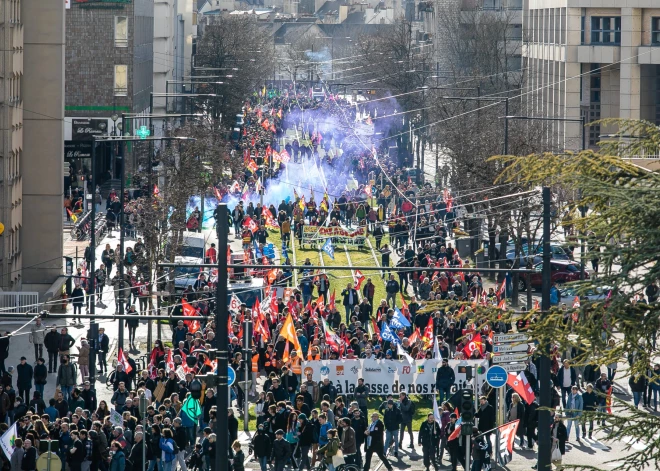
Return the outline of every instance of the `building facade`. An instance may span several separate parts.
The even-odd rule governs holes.
[[[643,119],[660,124],[660,4],[655,0],[626,0],[625,5],[613,0],[526,0],[524,19],[524,30],[526,41],[524,49],[525,65],[530,68],[528,90],[524,100],[528,116],[544,116],[593,121],[606,118],[619,118]],[[580,123],[555,122],[548,128],[548,137],[557,149],[577,149],[581,144],[582,135]],[[595,145],[601,136],[614,130],[590,125],[584,137],[587,145]]]
[[[65,180],[65,192],[73,194],[84,190],[85,183],[91,173],[91,146],[93,135],[119,133],[119,128],[131,132],[138,126],[147,124],[145,120],[134,119],[127,122],[125,126],[121,123],[121,113],[145,114],[149,112],[150,94],[153,90],[154,66],[154,0],[71,0],[66,11],[66,115],[65,132],[66,160],[70,163],[71,173]],[[121,162],[117,157],[117,149],[109,144],[97,146],[97,181],[101,184],[108,180],[116,180],[121,172]],[[128,173],[133,163],[129,160],[126,169]],[[159,58],[158,63],[166,61]]]
[[[56,0],[0,0],[0,48],[3,58],[0,62],[0,173],[0,221],[5,228],[0,237],[0,288],[5,291],[37,291],[44,294],[62,274],[62,152],[64,109],[64,2]]]

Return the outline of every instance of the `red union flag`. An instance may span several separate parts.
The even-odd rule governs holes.
[[[520,420],[517,420],[498,427],[499,435],[499,441],[500,445],[499,449],[499,453],[497,457],[497,461],[500,466],[504,466],[511,461],[513,454],[513,447],[517,429],[519,425]]]
[[[482,347],[483,341],[482,343],[481,333],[475,334],[468,334],[469,341],[468,341],[463,350],[467,358],[470,358],[472,354],[475,350],[482,354]]]
[[[182,307],[183,315],[189,317],[194,317],[198,316],[197,312],[193,306],[188,303],[185,299],[182,299]],[[185,320],[184,323],[188,326],[189,332],[194,333],[200,329],[200,325],[199,321],[195,320]]]
[[[124,373],[128,374],[132,371],[132,367],[128,361],[126,356],[122,348],[119,348],[118,353],[118,363],[123,365]]]
[[[353,274],[354,286],[354,288],[358,290],[360,289],[361,285],[365,279],[364,275],[362,274],[360,270],[356,269]]]
[[[517,374],[515,373],[509,373],[507,383],[527,404],[531,404],[534,400],[535,397],[533,389],[528,382],[526,376],[522,372]]]

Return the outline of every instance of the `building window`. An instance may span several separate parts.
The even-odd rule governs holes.
[[[115,19],[115,28],[114,32],[115,42],[115,47],[128,47],[128,17],[117,16]]]
[[[653,44],[660,45],[660,17],[653,17],[651,21],[651,43]]]
[[[123,96],[127,95],[128,67],[125,65],[115,65],[114,72],[114,94],[117,96]]]
[[[620,44],[621,40],[621,17],[597,17],[593,16],[591,19],[591,44]]]

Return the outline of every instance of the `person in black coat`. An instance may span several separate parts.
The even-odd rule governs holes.
[[[299,426],[298,439],[298,444],[301,454],[301,458],[299,464],[299,469],[311,468],[309,461],[309,453],[314,441],[314,427],[307,419],[307,414],[301,413],[298,417]]]
[[[24,398],[24,403],[29,403],[30,399],[30,391],[32,387],[33,373],[33,369],[32,365],[28,364],[26,357],[20,357],[20,363],[16,366],[17,376],[17,383],[18,395]]]
[[[285,465],[288,459],[291,454],[291,448],[289,443],[284,440],[284,431],[280,429],[275,432],[276,438],[272,445],[272,461],[274,461],[274,471],[284,471]]]
[[[255,457],[260,465],[261,469],[266,469],[269,460],[271,456],[271,441],[269,436],[265,432],[263,424],[258,426],[257,434],[252,438],[251,446]]]
[[[530,450],[533,449],[534,441],[538,441],[538,435],[536,431],[538,424],[538,410],[539,406],[538,399],[538,394],[535,394],[535,400],[525,408],[526,433],[527,435],[528,447]]]
[[[143,432],[136,432],[133,438],[134,443],[128,455],[128,459],[132,464],[132,469],[135,471],[139,471],[144,469],[143,458],[143,447],[144,449]]]
[[[436,458],[437,451],[441,435],[441,430],[440,426],[436,421],[433,413],[427,414],[427,420],[421,424],[418,437],[418,444],[422,447],[423,453],[423,462],[426,469],[432,464],[435,470],[438,471],[438,464]]]
[[[26,439],[24,443],[24,454],[21,467],[22,470],[31,471],[36,470],[37,450],[32,445],[31,440]],[[19,453],[19,450],[14,451]]]
[[[97,330],[99,330],[99,334],[97,339],[95,339],[94,345],[95,345],[98,357],[99,365],[99,374],[103,373],[107,373],[107,361],[106,357],[109,350],[109,337],[105,333],[105,329],[101,327]],[[95,367],[94,365],[90,365],[91,367]]]
[[[586,391],[582,393],[583,405],[583,410],[586,412],[596,412],[599,404],[599,399],[594,391],[593,385],[590,382],[586,387]],[[593,417],[588,418],[589,422],[589,432],[588,436],[591,440],[593,431],[593,424],[594,422]],[[586,419],[582,424],[582,429],[583,437],[587,436],[586,429]]]
[[[567,430],[562,420],[562,415],[555,413],[553,422],[549,436],[553,444],[553,449],[556,445],[561,452],[562,456],[566,453],[565,445],[568,438]]]
[[[455,430],[457,426],[456,424],[457,418],[456,414],[452,413],[450,416],[450,422],[445,425],[445,435],[447,438],[447,447],[450,455],[451,471],[456,471],[459,461],[464,467],[465,458],[464,448],[462,445],[462,436],[449,441],[449,438]]]
[[[358,293],[356,289],[349,283],[348,283],[345,289],[340,293],[343,298],[342,305],[344,306],[346,314],[346,324],[350,324],[350,317],[353,311],[355,306],[358,305]]]
[[[60,334],[56,331],[56,326],[52,326],[50,331],[45,335],[44,340],[44,344],[48,354],[49,365],[48,366],[48,373],[57,373],[58,358],[58,354],[60,341]]]
[[[485,436],[486,441],[489,446],[489,454],[492,450],[491,437],[493,429],[496,427],[496,415],[495,410],[492,405],[488,402],[488,398],[485,396],[481,396],[479,400],[480,405],[475,414],[478,419],[478,431]]]
[[[4,337],[0,332],[0,376],[7,372],[4,363],[8,356],[9,348],[9,342],[10,336],[9,332],[5,332]]]
[[[392,471],[392,466],[388,460],[384,453],[384,442],[383,435],[385,428],[377,413],[372,413],[372,421],[365,432],[366,440],[366,454],[364,466],[364,471],[370,471],[371,459],[374,453],[378,456],[388,471]]]

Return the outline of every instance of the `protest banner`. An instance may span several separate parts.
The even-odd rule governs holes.
[[[403,392],[410,394],[426,395],[435,393],[436,370],[441,366],[441,359],[429,359],[417,360],[411,363],[403,360],[381,360],[362,359],[358,360],[323,360],[303,362],[303,375],[311,373],[313,380],[319,382],[327,378],[331,380],[337,389],[338,394],[353,394],[358,378],[363,378],[371,394],[396,394]],[[455,383],[452,389],[452,393],[456,390],[464,388],[475,388],[480,391],[486,380],[486,371],[488,367],[488,360],[449,360],[449,365],[455,372]]]
[[[333,244],[338,245],[361,246],[366,243],[367,232],[366,227],[359,227],[352,231],[347,230],[337,226],[327,227],[321,227],[317,226],[303,225],[302,244],[309,244],[313,247],[317,246],[320,247],[330,238]]]
[[[114,409],[111,409],[110,413],[110,417],[109,419],[111,423],[115,426],[123,426],[123,419],[121,414]]]

